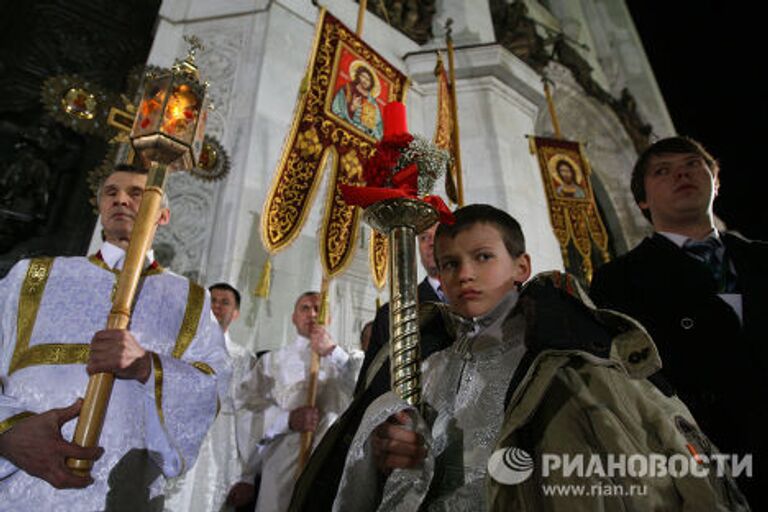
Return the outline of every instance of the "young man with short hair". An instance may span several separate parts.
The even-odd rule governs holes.
[[[645,378],[660,366],[653,343],[636,323],[623,315],[592,309],[573,278],[557,272],[540,275],[521,287],[530,275],[531,265],[519,224],[507,214],[489,205],[470,205],[455,212],[455,225],[438,227],[434,253],[451,307],[443,311],[449,336],[455,340],[450,348],[434,354],[423,363],[423,405],[419,413],[392,393],[384,394],[369,407],[351,446],[334,510],[555,510],[582,511],[605,510],[715,510],[721,507],[744,511],[738,492],[728,478],[674,478],[667,474],[652,478],[630,474],[611,475],[610,483],[628,489],[630,485],[644,485],[642,496],[588,493],[580,496],[547,494],[543,486],[572,485],[590,489],[606,482],[604,474],[569,475],[560,469],[545,475],[542,462],[545,455],[595,457],[661,454],[691,458],[691,449],[703,455],[710,453],[685,406],[673,397],[667,397]],[[489,462],[507,455],[512,446],[532,455],[533,471],[528,479],[509,481],[509,464],[489,466]]]
[[[760,509],[763,493],[758,485],[768,463],[766,393],[768,346],[764,332],[763,318],[768,308],[768,244],[751,241],[730,233],[718,231],[714,226],[713,203],[720,186],[718,163],[701,144],[687,137],[672,137],[658,141],[641,154],[633,170],[631,186],[635,200],[644,215],[653,225],[655,233],[641,242],[636,248],[599,268],[595,274],[590,293],[596,304],[631,315],[647,329],[657,345],[664,366],[655,379],[665,379],[691,410],[703,430],[724,454],[753,455],[754,476],[738,480],[753,507]]]

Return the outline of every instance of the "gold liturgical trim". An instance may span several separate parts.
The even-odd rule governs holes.
[[[23,354],[27,351],[41,301],[53,262],[53,258],[35,258],[30,261],[28,269],[20,291],[17,318],[17,337],[16,344],[9,368],[9,375],[16,371]]]
[[[33,346],[22,352],[16,365],[9,373],[31,366],[42,365],[86,364],[90,353],[90,345],[86,344],[42,344]]]
[[[31,260],[20,291],[17,322],[17,341],[9,368],[9,375],[20,369],[38,365],[86,364],[89,356],[90,344],[70,344],[62,343],[40,344],[29,347],[31,336],[45,288],[53,263],[53,258],[37,258]],[[204,305],[205,291],[202,287],[189,281],[190,290],[183,320],[174,347],[173,356],[177,358],[181,357],[194,339]],[[98,258],[92,256],[88,259],[93,263],[117,275],[119,272],[111,270]],[[155,275],[162,272],[162,267],[146,270],[144,276]]]
[[[205,289],[189,280],[189,286],[188,299],[183,319],[172,354],[174,358],[180,359],[192,342],[197,331],[203,308],[205,296]]]
[[[151,352],[150,353],[152,360],[155,379],[155,386],[154,386],[156,405],[157,413],[161,423],[164,425],[164,417],[162,407],[162,397],[163,375],[163,369],[161,360],[158,354]]]
[[[36,415],[31,412],[26,411],[17,414],[6,419],[7,420],[0,421],[0,434],[2,434],[9,430],[19,422],[24,419]]]
[[[215,372],[212,367],[211,367],[207,364],[203,362],[196,361],[189,364],[197,369],[203,373],[207,375],[213,375],[216,373]]]
[[[331,278],[343,271],[351,261],[355,249],[359,215],[358,210],[344,203],[338,187],[340,183],[362,185],[362,164],[372,153],[376,144],[384,105],[393,101],[403,101],[408,84],[406,77],[334,17],[321,8],[312,50],[299,101],[296,108],[289,133],[264,206],[261,229],[264,246],[271,254],[286,248],[298,236],[309,213],[327,162],[331,161],[331,184],[325,202],[325,211],[319,239],[321,260],[325,276]],[[367,94],[355,99],[363,102],[362,117],[350,116],[348,98],[353,85],[360,75],[365,70],[371,79]]]
[[[597,208],[590,179],[591,170],[581,143],[566,140],[531,137],[531,150],[537,155],[547,196],[552,227],[560,246],[566,269],[584,276],[587,282],[591,281],[593,272],[592,257],[593,242],[598,249],[603,262],[607,262],[610,258],[608,251],[608,235]],[[572,269],[568,254],[568,247],[571,242],[582,258],[582,269]]]

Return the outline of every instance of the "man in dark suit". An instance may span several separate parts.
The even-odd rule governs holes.
[[[381,351],[382,347],[386,348],[389,340],[389,302],[378,309],[374,322],[371,338],[358,379],[355,392],[356,395],[364,390],[368,379],[373,379],[368,388],[370,393],[377,397],[390,389],[389,374],[389,361],[384,362],[374,374],[368,376],[369,370],[372,366],[378,366],[377,354]],[[434,236],[438,223],[430,228],[417,236],[418,248],[422,265],[427,275],[418,286],[417,293],[419,304],[424,304],[428,302],[446,302],[440,287],[440,282],[438,278],[438,269],[433,256]],[[421,343],[421,355],[423,359],[434,351],[444,348],[443,346],[425,346]]]
[[[656,380],[665,380],[688,406],[704,431],[724,454],[753,455],[753,478],[739,478],[739,483],[754,508],[763,501],[756,492],[760,476],[768,475],[765,437],[768,433],[766,418],[766,376],[768,348],[761,317],[768,313],[768,244],[748,240],[732,234],[719,232],[714,228],[712,204],[719,187],[719,166],[713,157],[696,141],[682,136],[659,140],[641,155],[632,173],[632,192],[638,205],[654,227],[655,233],[629,252],[600,268],[592,279],[591,296],[598,306],[618,310],[636,318],[645,326],[657,344],[664,366]]]

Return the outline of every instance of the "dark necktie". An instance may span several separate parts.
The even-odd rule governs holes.
[[[736,275],[732,270],[729,262],[725,254],[725,248],[720,240],[714,237],[710,237],[701,241],[687,240],[682,249],[692,257],[704,263],[710,271],[717,285],[717,293],[732,293],[736,291],[737,287]]]

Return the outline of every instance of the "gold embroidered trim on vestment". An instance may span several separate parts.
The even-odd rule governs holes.
[[[87,364],[90,350],[90,344],[64,344],[56,343],[54,344],[41,344],[30,347],[21,354],[12,371],[16,371],[30,366],[43,365]]]
[[[150,353],[153,363],[155,379],[155,395],[157,412],[161,423],[164,425],[164,417],[162,407],[162,397],[163,375],[163,369],[161,360],[158,354],[151,352]]]
[[[205,289],[189,280],[189,288],[187,304],[182,322],[172,354],[174,358],[180,359],[193,340],[197,331],[203,308],[205,297]]]
[[[30,260],[28,269],[20,290],[17,317],[17,335],[16,344],[9,368],[9,375],[15,371],[23,354],[28,348],[40,304],[53,262],[53,258],[37,258]]]
[[[213,375],[216,373],[215,372],[212,367],[211,367],[207,364],[203,362],[196,361],[189,364],[197,369],[203,373],[207,375]]]

